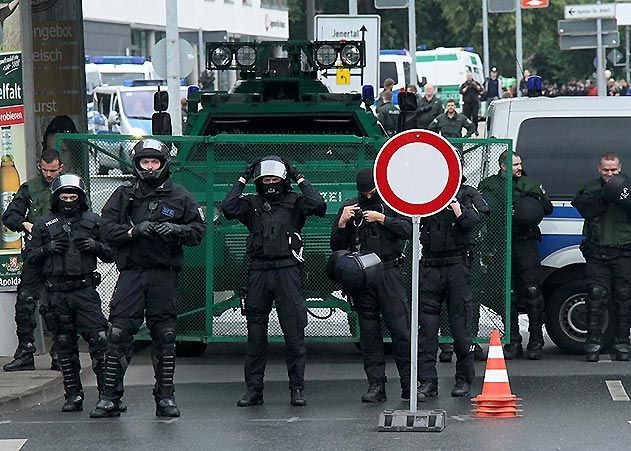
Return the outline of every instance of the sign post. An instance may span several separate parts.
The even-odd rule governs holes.
[[[414,129],[396,135],[386,142],[377,155],[374,166],[374,176],[377,190],[386,204],[398,213],[412,218],[413,231],[412,291],[411,344],[410,411],[386,410],[380,416],[379,431],[414,431],[443,430],[444,421],[439,429],[429,429],[427,423],[430,414],[417,415],[418,335],[419,305],[420,226],[421,218],[438,213],[448,206],[456,195],[460,186],[462,177],[462,168],[458,153],[446,139],[431,131]],[[441,420],[435,413],[432,421],[438,427]],[[413,421],[408,421],[411,415]]]

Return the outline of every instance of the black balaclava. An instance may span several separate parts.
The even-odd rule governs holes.
[[[262,180],[256,182],[257,191],[266,199],[272,201],[276,201],[287,191],[286,187],[286,183],[282,180],[276,183],[264,184]]]
[[[375,188],[375,184],[372,169],[367,168],[359,171],[356,177],[356,185],[358,192],[358,201],[359,205],[362,210],[376,210],[381,203],[381,199],[378,192],[374,192],[370,199],[366,197],[363,193],[370,192]]]
[[[85,201],[83,198],[83,194],[76,190],[64,190],[58,194],[67,193],[72,193],[80,195],[75,201],[70,202],[66,202],[59,199],[56,203],[57,209],[60,214],[66,218],[69,218],[77,216],[81,214],[81,212],[85,210]]]

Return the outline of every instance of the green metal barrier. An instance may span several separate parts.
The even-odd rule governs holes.
[[[178,339],[185,341],[218,342],[244,341],[247,334],[246,322],[240,311],[241,294],[246,285],[247,267],[245,252],[246,229],[236,221],[228,221],[222,216],[219,206],[226,193],[248,163],[258,157],[271,154],[281,155],[291,160],[320,191],[328,204],[325,218],[309,218],[303,231],[305,240],[304,293],[309,315],[309,323],[305,332],[308,341],[358,341],[357,317],[341,294],[341,289],[325,276],[324,267],[330,253],[329,240],[331,225],[344,200],[356,195],[355,174],[360,168],[371,167],[377,152],[386,140],[364,137],[294,135],[288,143],[286,135],[221,135],[213,136],[155,136],[173,147],[173,179],[187,188],[205,210],[209,227],[206,237],[200,246],[185,249],[185,265],[178,281]],[[510,191],[507,184],[506,212],[496,212],[480,226],[471,269],[476,301],[479,305],[480,326],[477,334],[479,341],[486,341],[492,328],[503,329],[508,314],[510,283]],[[58,134],[56,145],[73,159],[73,166],[87,181],[93,208],[98,214],[115,188],[130,178],[129,152],[138,138],[116,135]],[[502,152],[511,149],[511,140],[454,140],[454,145],[464,153],[464,170],[468,184],[475,186],[485,177],[497,172],[497,159]],[[104,282],[97,288],[102,298],[104,314],[108,314],[110,300],[118,274],[114,265],[99,263]],[[270,341],[282,341],[282,333],[273,310],[269,328]],[[411,273],[411,245],[403,267],[408,281]],[[142,329],[139,338],[148,339],[148,332]],[[245,192],[253,192],[255,187],[250,183]]]

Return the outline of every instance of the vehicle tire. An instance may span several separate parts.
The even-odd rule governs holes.
[[[572,354],[584,354],[584,346],[587,330],[587,313],[585,307],[585,300],[587,296],[587,288],[583,282],[576,280],[559,286],[547,300],[546,305],[545,323],[547,332],[554,343],[564,352]],[[603,349],[608,349],[613,342],[615,333],[614,324],[610,319],[614,317],[612,302],[608,302],[603,317],[603,334],[602,341]]]
[[[176,344],[176,355],[179,357],[198,357],[202,355],[206,351],[207,347],[207,343],[203,342],[193,341],[178,341]]]

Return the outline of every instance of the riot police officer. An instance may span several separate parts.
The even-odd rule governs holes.
[[[304,329],[307,324],[307,314],[301,290],[302,239],[300,234],[308,215],[325,216],[326,204],[322,196],[296,168],[278,156],[268,156],[248,166],[242,175],[232,186],[222,203],[222,211],[227,219],[237,219],[247,227],[249,232],[246,251],[250,260],[246,295],[244,308],[247,321],[248,336],[244,372],[247,391],[237,403],[238,407],[247,407],[263,403],[264,374],[266,362],[268,323],[273,301],[276,300],[276,307],[286,346],[290,396],[290,404],[294,406],[305,406],[304,387],[305,354]],[[246,184],[253,177],[257,194],[242,195]],[[302,195],[291,190],[290,178],[299,186]]]
[[[111,247],[102,241],[99,216],[88,209],[84,181],[74,174],[63,174],[52,181],[51,188],[51,212],[38,219],[33,226],[28,261],[41,266],[46,279],[47,303],[42,309],[46,323],[53,333],[63,378],[65,401],[61,411],[67,412],[83,410],[83,391],[79,373],[80,369],[77,331],[88,344],[99,391],[103,388],[104,355],[106,347],[106,332],[108,324],[101,310],[101,300],[95,288],[100,281],[100,275],[96,271],[97,257],[104,262],[113,262]]]
[[[579,191],[571,202],[585,219],[583,230],[585,238],[580,248],[586,261],[585,274],[588,287],[587,307],[588,319],[588,333],[585,349],[588,362],[597,362],[602,348],[602,317],[607,303],[612,297],[615,309],[615,325],[614,359],[624,361],[629,360],[631,352],[629,340],[629,330],[631,323],[631,224],[630,217],[631,209],[628,198],[630,187],[629,179],[621,172],[622,166],[618,155],[612,152],[608,152],[602,155],[598,165],[599,177],[588,182]]]
[[[18,346],[12,361],[3,366],[4,371],[34,370],[34,360],[35,344],[34,332],[37,323],[35,318],[37,303],[44,286],[44,278],[41,269],[28,260],[28,256],[30,236],[33,225],[36,220],[49,212],[50,208],[50,183],[62,172],[63,166],[59,153],[53,149],[43,150],[38,166],[39,174],[26,182],[22,184],[2,215],[3,226],[14,232],[23,232],[25,245],[22,254],[23,265],[19,284],[17,288],[17,296],[15,308],[15,317]],[[51,369],[60,369],[57,360],[53,357]]]
[[[438,395],[438,384],[436,368],[436,356],[438,349],[438,334],[442,304],[446,303],[456,358],[456,382],[450,394],[455,397],[468,396],[474,376],[474,351],[471,320],[475,306],[470,283],[470,252],[474,241],[473,232],[479,221],[479,213],[473,202],[478,193],[474,188],[462,184],[456,197],[446,209],[421,220],[420,239],[422,247],[422,255],[420,268],[419,309],[419,396],[433,397]]]
[[[541,286],[543,277],[538,247],[538,240],[541,235],[539,224],[544,216],[552,213],[553,207],[541,184],[524,174],[520,155],[512,152],[512,183],[513,215],[511,269],[512,287],[512,297],[510,319],[510,342],[504,346],[504,354],[507,359],[521,358],[523,354],[518,320],[519,304],[525,304],[529,322],[529,340],[527,348],[527,359],[536,360],[541,358],[544,342],[542,329],[544,318],[544,300]],[[491,211],[501,213],[505,209],[506,189],[506,178],[509,173],[507,166],[508,151],[501,154],[498,160],[500,167],[499,173],[482,180],[478,186],[479,190],[491,206]]]
[[[144,139],[135,144],[130,154],[135,180],[116,189],[102,210],[102,226],[104,237],[114,250],[116,263],[120,273],[110,306],[110,327],[107,334],[108,346],[106,353],[104,387],[99,400],[90,416],[96,418],[120,416],[120,400],[123,394],[123,379],[131,351],[133,338],[143,323],[145,316],[152,340],[152,357],[156,382],[153,390],[157,417],[178,417],[180,413],[175,402],[174,386],[176,332],[176,310],[175,303],[177,275],[183,265],[183,246],[194,246],[200,243],[207,229],[203,212],[191,194],[182,186],[173,182],[170,176],[170,148],[162,142],[154,139]]]
[[[383,337],[381,329],[381,315],[392,338],[392,352],[401,379],[402,399],[410,399],[410,327],[409,300],[404,286],[400,263],[406,240],[411,238],[412,226],[411,221],[395,212],[384,203],[376,190],[372,169],[364,169],[357,172],[356,181],[358,196],[346,201],[333,222],[330,243],[332,251],[348,250],[373,252],[382,260],[383,268],[373,286],[359,293],[350,293],[359,318],[361,353],[369,386],[362,398],[362,402],[381,402],[387,399],[385,385],[386,381]]]

